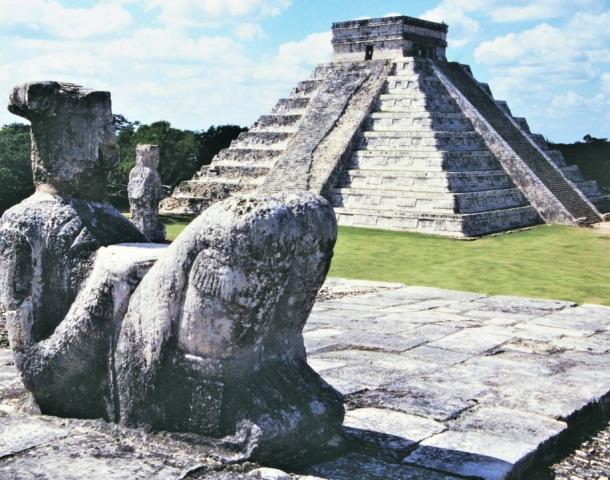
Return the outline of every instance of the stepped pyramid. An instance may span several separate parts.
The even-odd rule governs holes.
[[[298,84],[289,97],[280,100],[270,114],[262,117],[190,181],[183,182],[161,206],[162,213],[192,215],[235,192],[309,189],[323,195],[333,203],[339,224],[384,229],[415,231],[459,237],[472,237],[529,226],[543,222],[586,226],[601,221],[600,211],[607,211],[610,197],[603,195],[595,181],[585,181],[576,166],[567,166],[560,152],[550,150],[543,137],[531,132],[525,119],[512,116],[506,102],[495,100],[488,85],[477,82],[468,66],[448,62],[445,57],[447,25],[404,16],[336,23],[333,27],[333,62],[317,66],[311,78]]]

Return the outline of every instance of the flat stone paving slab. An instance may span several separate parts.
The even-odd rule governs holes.
[[[610,308],[590,305],[577,306],[569,302],[502,296],[490,296],[420,287],[396,286],[352,298],[347,294],[349,281],[331,279],[328,283],[341,285],[342,297],[317,302],[311,317],[312,327],[341,330],[325,348],[309,351],[309,360],[325,379],[346,395],[346,425],[358,429],[355,434],[385,450],[386,459],[401,456],[402,465],[425,469],[429,472],[490,480],[522,478],[533,465],[559,448],[562,441],[610,401]],[[312,472],[324,477],[325,470],[332,479],[341,465],[347,471],[348,457],[361,466],[366,460],[347,456],[344,460],[312,468]],[[316,328],[305,332],[306,345],[315,344]],[[377,458],[370,465],[381,468]],[[391,472],[387,478],[403,478]]]
[[[0,350],[0,478],[5,479],[201,479],[362,480],[386,479],[393,480],[524,479],[540,459],[559,450],[565,439],[609,405],[610,389],[610,308],[543,300],[497,297],[429,288],[329,279],[315,306],[304,334],[311,366],[346,396],[345,438],[350,446],[343,454],[310,467],[297,474],[259,467],[199,437],[152,434],[124,429],[98,421],[69,420],[35,415],[7,350]]]

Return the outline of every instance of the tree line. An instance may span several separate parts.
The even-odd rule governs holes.
[[[149,124],[142,124],[136,121],[130,121],[121,115],[114,115],[114,121],[117,140],[121,153],[121,161],[118,167],[110,173],[108,185],[109,200],[118,208],[128,208],[127,191],[128,174],[135,164],[135,147],[139,142],[160,145],[160,157],[159,173],[163,184],[171,189],[184,180],[190,179],[203,165],[207,165],[220,150],[227,147],[239,134],[248,129],[234,125],[213,126],[204,131],[181,130],[171,126],[168,121],[160,121]],[[0,127],[0,213],[32,194],[34,190],[30,160],[31,143],[29,125],[14,123]],[[569,165],[578,165],[585,179],[596,180],[605,191],[610,192],[610,142],[605,138],[597,138],[586,134],[582,141],[570,144],[549,142],[550,147],[561,151]]]
[[[184,180],[190,179],[204,165],[208,165],[220,150],[227,147],[239,134],[248,129],[234,125],[213,126],[203,131],[182,130],[171,126],[168,121],[160,121],[149,124],[142,124],[136,121],[130,121],[122,115],[114,115],[115,130],[121,154],[120,164],[110,174],[108,180],[108,198],[116,207],[125,209],[128,205],[127,192],[128,174],[135,164],[135,148],[137,144],[155,144],[160,146],[160,156],[159,173],[163,184],[171,189]],[[34,190],[30,159],[31,145],[29,125],[14,123],[0,127],[0,213],[32,194]]]
[[[560,143],[549,143],[550,148],[561,151],[565,159],[567,164],[578,166],[585,179],[592,180],[596,180],[602,189],[610,194],[610,141],[606,138],[597,138],[590,135],[585,135],[582,141],[570,144]]]

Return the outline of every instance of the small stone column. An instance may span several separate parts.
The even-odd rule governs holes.
[[[139,144],[136,148],[136,165],[131,171],[129,176],[128,193],[132,221],[146,238],[152,242],[165,242],[165,229],[159,218],[159,203],[162,198],[162,187],[160,177],[157,171],[160,157],[160,151],[158,145]]]

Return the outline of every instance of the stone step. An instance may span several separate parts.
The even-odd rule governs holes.
[[[411,97],[411,98],[401,95],[381,94],[376,102],[378,111],[389,112],[402,112],[406,113],[413,112],[427,112],[450,113],[460,113],[459,108],[451,98],[446,96],[422,96],[418,98]]]
[[[452,171],[493,170],[500,168],[500,164],[489,151],[479,151],[461,152],[404,150],[406,151],[376,151],[358,150],[353,152],[348,164],[348,168],[355,168],[385,170],[426,171]]]
[[[408,76],[397,76],[389,77],[384,87],[384,93],[387,94],[399,94],[397,95],[410,94],[438,95],[448,94],[445,88],[438,78],[422,75],[416,77],[410,75]]]
[[[544,150],[548,150],[549,148],[548,144],[544,136],[540,134],[529,133],[530,138],[542,149]]]
[[[375,131],[373,132],[363,132],[359,137],[357,141],[357,148],[371,150],[395,150],[415,148],[424,149],[428,148],[434,150],[439,149],[452,151],[461,150],[481,150],[486,148],[485,142],[476,132],[432,132],[428,131],[414,132],[407,132]]]
[[[225,164],[230,165],[236,163],[243,164],[249,166],[273,166],[279,157],[285,151],[281,149],[265,149],[239,148],[234,147],[232,148],[223,149],[214,159],[212,164]]]
[[[436,67],[440,69],[447,78],[476,109],[478,114],[482,116],[539,179],[545,184],[548,189],[570,214],[578,224],[592,224],[597,223],[602,219],[591,203],[584,199],[574,187],[555,167],[546,155],[532,143],[530,136],[515,126],[514,122],[509,119],[512,115],[506,103],[501,101],[493,101],[476,83],[473,79],[459,64],[446,62],[437,62]],[[532,196],[531,201],[536,204],[539,200],[536,196]],[[539,203],[537,207],[542,209]]]
[[[525,117],[513,117],[513,119],[519,126],[519,127],[527,133],[531,133],[529,125]]]
[[[586,197],[591,198],[595,198],[604,195],[600,188],[597,182],[593,180],[583,180],[574,182],[573,182],[576,186]]]
[[[397,81],[413,81],[418,82],[421,84],[432,83],[436,84],[441,83],[437,76],[431,73],[415,73],[407,71],[399,71],[388,77],[388,82]]]
[[[446,103],[454,103],[453,99],[447,92],[434,95],[429,95],[425,92],[415,88],[413,89],[389,93],[385,92],[380,94],[379,98],[382,100],[387,100],[416,101],[421,103],[423,101],[434,101]]]
[[[322,84],[323,80],[317,79],[312,79],[299,82],[297,86],[292,90],[291,95],[292,98],[310,97],[317,88]]]
[[[272,110],[272,114],[299,115],[303,114],[309,102],[309,97],[296,97],[294,98],[290,98],[280,99]]]
[[[590,197],[590,199],[601,213],[605,214],[610,212],[610,194],[603,194],[596,197]]]
[[[528,204],[520,190],[516,188],[465,193],[427,192],[417,192],[419,193],[397,191],[375,188],[337,188],[332,191],[333,206],[348,208],[375,208],[381,210],[392,210],[396,209],[412,211],[443,213],[477,213],[494,210],[520,207]]]
[[[341,173],[337,187],[363,188],[380,188],[413,192],[470,192],[514,188],[513,183],[503,170],[496,170],[461,172],[415,172],[393,171],[361,170],[349,170]]]
[[[398,211],[388,212],[372,209],[361,209],[335,208],[335,212],[339,225],[417,232],[458,237],[471,237],[524,227],[540,223],[541,219],[533,207],[526,206],[489,212],[462,215],[458,214],[437,214],[425,212],[402,212]]]
[[[366,130],[381,131],[420,131],[426,129],[445,131],[473,131],[472,123],[464,116],[456,113],[448,114],[443,114],[426,112],[412,113],[406,113],[377,112],[370,114],[365,123]]]
[[[567,165],[560,167],[560,169],[566,178],[567,178],[571,181],[576,183],[585,181],[582,175],[578,166],[576,165]]]
[[[566,166],[566,163],[561,151],[557,150],[549,150],[545,151],[545,153],[553,162],[556,166],[562,167]]]
[[[261,167],[242,165],[238,164],[230,165],[215,164],[210,166],[204,176],[212,180],[221,177],[228,179],[235,178],[256,178],[267,175],[270,171],[270,167]],[[203,176],[198,178],[202,180]]]
[[[512,117],[512,113],[508,105],[507,101],[503,100],[494,100],[494,101],[498,108],[508,115],[510,117]]]
[[[197,180],[192,180],[183,182],[177,186],[172,195],[175,198],[207,198],[209,192],[211,188],[217,189],[222,189],[233,192],[242,191],[249,191],[254,189],[262,183],[263,178],[251,178],[247,177],[235,178],[215,177],[213,178],[204,176]]]
[[[432,74],[432,70],[429,64],[423,61],[418,61],[413,58],[406,58],[395,62],[394,67],[394,74],[399,75],[403,73],[408,73],[423,74],[428,75]]]
[[[249,129],[250,132],[278,132],[295,133],[297,129],[298,123],[302,117],[301,115],[284,115],[279,114],[275,115],[265,115],[260,117]]]
[[[311,79],[313,80],[317,80],[324,79],[330,70],[332,70],[333,66],[332,64],[328,63],[326,64],[320,64],[316,66],[312,75]]]
[[[255,132],[249,131],[240,134],[237,139],[232,142],[230,148],[262,149],[271,150],[276,150],[285,149],[290,138],[292,138],[292,134],[285,132]]]

